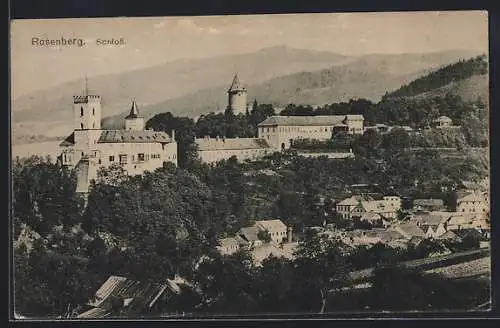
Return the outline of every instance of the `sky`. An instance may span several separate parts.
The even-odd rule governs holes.
[[[372,53],[422,53],[461,49],[488,52],[488,19],[486,11],[359,13],[260,15],[171,17],[32,20],[18,20],[11,23],[11,67],[12,95],[14,99],[21,95],[57,85],[61,83],[90,76],[120,72],[187,58],[195,58],[254,52],[266,47],[284,45],[294,48],[329,51],[354,56]],[[87,44],[82,47],[67,47],[62,46],[42,47],[32,46],[33,37],[41,39],[82,38]],[[124,38],[125,45],[110,46],[97,45],[97,39]]]

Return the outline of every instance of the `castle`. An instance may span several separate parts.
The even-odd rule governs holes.
[[[177,145],[173,131],[171,137],[167,133],[145,130],[144,120],[139,113],[137,105],[133,100],[129,115],[125,119],[125,128],[120,130],[107,130],[101,128],[101,97],[97,95],[90,95],[86,90],[83,96],[74,96],[73,102],[74,122],[74,131],[60,145],[60,155],[59,159],[63,165],[76,169],[77,178],[77,192],[88,193],[91,181],[96,178],[99,168],[108,167],[114,164],[120,165],[128,175],[134,175],[141,174],[146,171],[152,171],[163,166],[164,162],[170,162],[177,166]]]
[[[302,139],[329,140],[334,132],[342,132],[348,134],[364,134],[364,115],[334,115],[312,116],[290,116],[272,115],[258,125],[258,136],[254,138],[227,138],[221,137],[211,138],[207,136],[195,139],[198,149],[198,154],[201,161],[208,163],[215,163],[221,160],[226,160],[235,155],[240,161],[257,159],[271,153],[291,148],[293,140]],[[240,81],[236,73],[228,92],[228,108],[232,110],[235,115],[246,112],[247,106],[247,91]]]
[[[238,74],[235,74],[231,85],[227,92],[228,92],[228,106],[233,112],[235,116],[241,113],[245,115],[247,108],[247,91],[245,87],[241,83],[239,79]]]

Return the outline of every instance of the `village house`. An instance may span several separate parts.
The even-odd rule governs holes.
[[[367,230],[359,229],[346,232],[342,234],[342,240],[347,244],[355,247],[363,245],[368,246],[372,246],[376,244],[380,243],[388,245],[392,247],[395,246],[400,247],[402,242],[405,238],[403,235],[396,231],[383,228],[375,228]]]
[[[142,315],[153,312],[164,307],[171,298],[181,293],[180,285],[187,283],[181,278],[167,279],[163,282],[154,283],[150,283],[135,281],[122,276],[112,275],[103,283],[97,291],[93,299],[89,301],[88,306],[85,310],[75,317],[82,319],[90,319],[103,318],[117,316],[121,314],[132,315]]]
[[[292,243],[289,243],[280,245],[272,244],[274,243],[264,245],[260,247],[253,249],[251,252],[252,257],[256,266],[261,266],[263,261],[269,257],[272,256],[279,258],[281,257],[285,258],[289,260],[294,260],[294,252],[298,245],[297,241]]]
[[[407,223],[403,224],[401,224],[391,227],[391,230],[395,231],[399,233],[405,238],[409,240],[413,237],[419,237],[424,238],[426,237],[425,232],[421,229],[415,224]]]
[[[475,228],[481,228],[485,229],[489,227],[489,225],[485,220],[484,216],[476,214],[470,213],[458,213],[454,213],[446,222],[446,230],[457,230]]]
[[[385,219],[396,219],[398,211],[401,210],[401,198],[398,196],[389,195],[391,196],[385,196],[380,200],[374,200],[373,198],[364,196],[353,196],[338,203],[336,206],[337,213],[346,219],[359,218],[365,213],[377,213]]]
[[[213,138],[207,136],[203,138],[196,138],[195,140],[198,150],[198,154],[201,161],[205,163],[215,163],[221,160],[226,160],[235,155],[238,161],[253,160],[259,159],[272,152],[269,145],[264,139],[252,138],[223,138],[219,137]]]
[[[311,116],[283,116],[275,115],[268,118],[258,125],[258,134],[259,138],[266,140],[271,147],[276,150],[284,150],[291,147],[293,140],[300,139],[312,139],[324,141],[332,138],[334,131],[341,130],[348,134],[363,134],[364,129],[363,124],[364,119],[362,115],[333,115]]]
[[[345,199],[341,201],[336,204],[336,210],[339,215],[343,218],[346,219],[350,218],[354,208],[355,207],[359,204],[361,200],[366,199],[372,200],[372,198],[370,197],[356,196],[352,196],[350,197]]]
[[[388,225],[388,221],[384,220],[382,216],[378,213],[372,212],[364,212],[359,218],[360,221],[369,223],[373,226],[384,226]]]
[[[484,192],[473,192],[471,193],[467,193],[463,195],[459,195],[457,198],[456,211],[463,213],[472,213],[477,214],[481,213],[485,215],[489,215],[489,198],[488,193]]]
[[[416,211],[444,211],[446,208],[442,199],[434,199],[430,198],[432,199],[415,199],[413,202],[413,210]]]
[[[86,92],[81,96],[75,96],[73,102],[74,124],[74,131],[60,145],[60,151],[59,162],[68,167],[75,168],[77,177],[77,192],[87,194],[91,180],[96,179],[99,168],[106,167],[117,164],[121,166],[128,175],[139,175],[147,171],[152,171],[163,166],[166,161],[177,166],[177,146],[174,133],[170,136],[164,132],[157,132],[144,129],[144,120],[140,115],[135,101],[133,100],[129,115],[125,119],[125,128],[120,130],[107,130],[101,128],[101,97],[97,95],[91,95]]]
[[[244,227],[239,230],[238,235],[246,242],[248,247],[251,248],[259,247],[263,245],[264,241],[263,240],[259,238],[259,235],[260,229],[256,226],[255,225],[251,227]]]
[[[292,228],[286,226],[281,220],[275,219],[277,220],[261,220],[255,222],[255,226],[259,228],[261,231],[265,231],[269,233],[271,239],[274,243],[279,244],[283,242],[286,242],[289,237],[291,238]]]
[[[445,116],[441,116],[439,117],[433,121],[434,126],[437,128],[443,129],[444,128],[448,128],[452,126],[452,121],[449,117]]]
[[[223,255],[229,255],[233,254],[243,247],[248,243],[239,236],[234,236],[236,237],[230,237],[219,240],[219,246],[217,246],[217,250]]]
[[[443,234],[447,231],[446,228],[446,223],[447,219],[437,215],[433,215],[428,213],[412,216],[411,215],[409,222],[415,225],[425,232],[425,237],[430,238],[435,238]]]

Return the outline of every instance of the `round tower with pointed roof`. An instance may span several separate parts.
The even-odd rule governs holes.
[[[235,115],[240,113],[245,114],[247,107],[247,91],[245,87],[241,83],[239,79],[238,74],[235,74],[231,85],[228,91],[228,105]]]
[[[129,113],[125,118],[125,130],[129,130],[140,131],[144,130],[144,120],[142,116],[140,116],[137,106],[136,102],[134,101],[133,100],[132,105]]]

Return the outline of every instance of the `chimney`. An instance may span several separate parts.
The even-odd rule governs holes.
[[[293,227],[289,226],[287,228],[287,242],[290,243],[293,241],[292,228]]]
[[[175,140],[175,131],[176,130],[172,129],[171,136],[172,140],[176,141]]]

